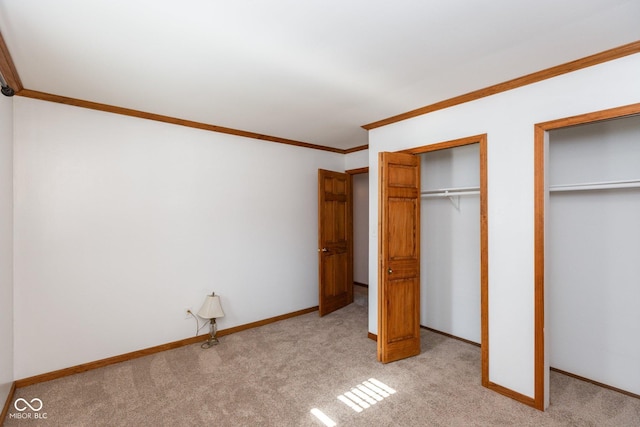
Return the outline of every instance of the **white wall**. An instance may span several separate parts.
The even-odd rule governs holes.
[[[363,284],[368,284],[369,262],[368,253],[369,255],[369,189],[369,173],[353,175],[353,229],[354,251],[354,264],[353,269],[354,281]]]
[[[13,372],[13,234],[13,98],[8,98],[0,95],[0,407],[5,402],[14,379]]]
[[[547,277],[545,289],[548,296],[548,323],[550,363],[553,367],[640,395],[640,310],[640,188],[564,192],[551,192],[547,220],[547,253],[545,259]],[[583,183],[632,179],[640,179],[640,116],[563,129],[550,132],[549,143],[549,185]]]
[[[369,155],[370,171],[370,194],[377,194],[378,176],[378,152],[399,150],[488,132],[488,217],[489,239],[489,381],[533,398],[534,390],[534,202],[533,124],[540,122],[640,102],[640,86],[636,77],[640,74],[640,55],[637,54],[516,89],[393,124],[370,131]],[[378,219],[377,200],[373,197],[370,201],[370,289],[369,330],[377,334],[377,229]]]
[[[368,150],[362,150],[344,155],[345,166],[345,170],[364,168],[362,167],[368,167],[369,155]]]
[[[447,197],[423,197],[421,201],[421,325],[478,343],[481,335],[480,308],[480,201],[479,194],[455,196],[453,202]],[[480,162],[479,143],[421,154],[421,191],[480,186]]]
[[[344,155],[266,142],[17,97],[14,114],[15,144],[15,378],[22,378],[194,336],[196,322],[184,319],[184,307],[198,309],[207,292],[219,293],[226,316],[218,321],[220,330],[317,305],[317,168],[344,170]]]

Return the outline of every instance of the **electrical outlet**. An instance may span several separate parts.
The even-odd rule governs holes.
[[[192,311],[190,307],[188,307],[183,310],[184,315],[184,319],[187,320],[192,318]]]

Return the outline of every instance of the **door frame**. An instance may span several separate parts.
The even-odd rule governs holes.
[[[500,393],[512,397],[513,392],[489,381],[489,333],[488,314],[489,310],[488,287],[488,197],[487,134],[481,134],[437,143],[403,150],[401,152],[415,155],[473,144],[479,144],[480,152],[480,264],[480,292],[481,314],[481,381],[483,386]],[[381,303],[380,298],[378,298],[378,305]]]
[[[545,317],[545,234],[546,224],[545,219],[547,191],[546,172],[546,157],[548,153],[548,131],[584,124],[631,116],[640,114],[640,103],[633,104],[545,122],[534,124],[534,269],[534,399],[531,406],[543,411],[549,405],[549,365],[546,352]]]
[[[348,213],[350,215],[349,222],[353,225],[353,190],[352,181],[353,175],[368,173],[370,168],[367,166],[360,168],[346,170],[342,173],[348,174],[350,183],[348,191],[349,193],[348,197],[351,199],[351,208]],[[354,238],[353,231],[353,227],[351,224],[349,239],[351,243],[351,249],[348,258],[348,265],[347,267],[351,273],[351,279],[349,285],[351,289],[351,302],[353,302],[353,288],[354,284],[353,277],[353,264],[354,266],[353,249]],[[318,264],[320,269],[320,261]],[[320,295],[319,298],[320,301]]]

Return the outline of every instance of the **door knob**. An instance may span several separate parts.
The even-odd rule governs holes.
[[[390,267],[388,270],[388,274],[392,274],[393,271]]]
[[[322,252],[329,252],[329,249],[325,248],[322,248]]]

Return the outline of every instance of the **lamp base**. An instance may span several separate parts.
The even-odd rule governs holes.
[[[210,319],[210,336],[208,340],[201,345],[201,348],[206,349],[210,348],[215,345],[219,344],[219,340],[216,336],[217,330],[217,326],[215,318]]]
[[[216,345],[219,344],[219,340],[215,337],[210,337],[206,342],[202,343],[201,348],[206,349],[211,348],[211,347]]]

